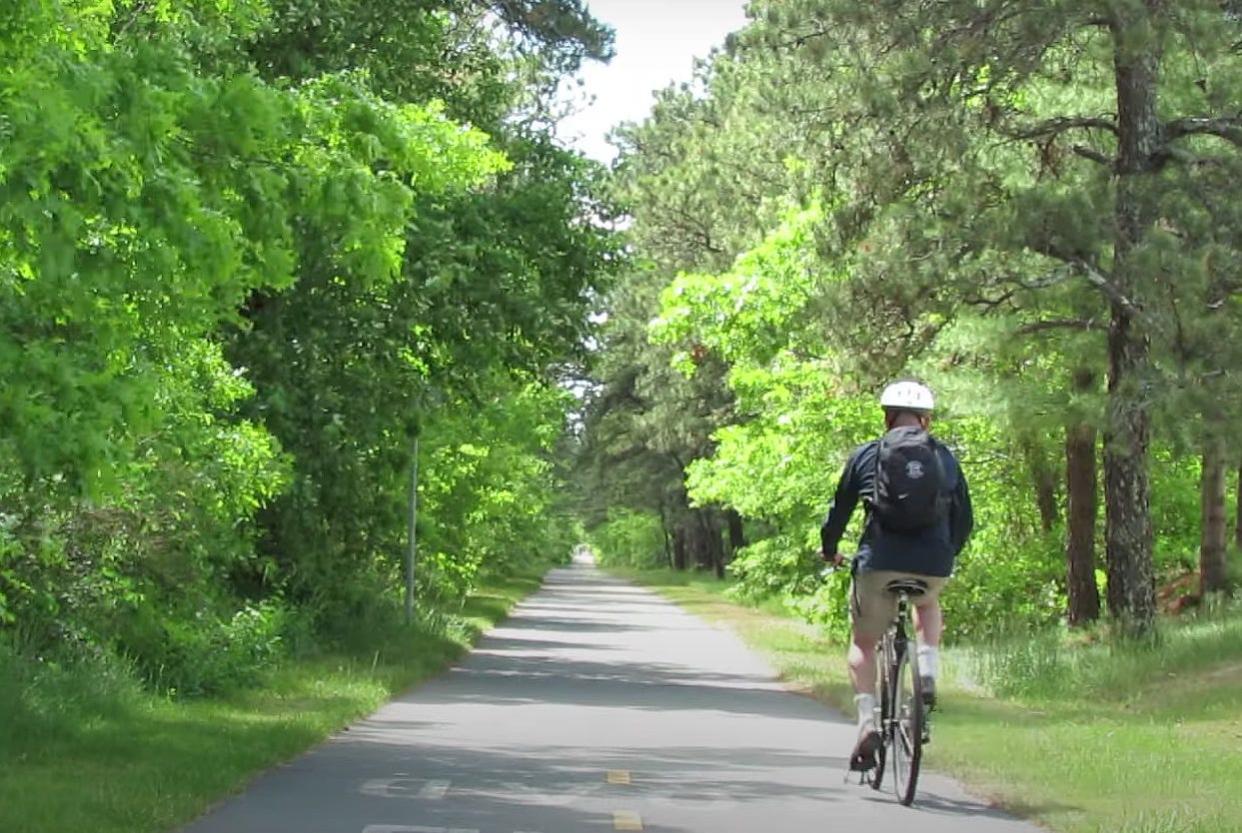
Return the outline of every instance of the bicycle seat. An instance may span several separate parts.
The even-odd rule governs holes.
[[[914,597],[920,596],[927,592],[928,586],[925,582],[915,579],[897,579],[887,583],[885,590],[890,593],[896,594],[905,593],[907,596]]]

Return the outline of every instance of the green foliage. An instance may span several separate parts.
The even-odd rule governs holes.
[[[665,550],[664,532],[658,517],[645,513],[615,508],[610,514],[608,520],[592,529],[589,536],[589,543],[596,556],[598,563],[605,567],[650,568],[666,564],[668,560]]]
[[[568,394],[563,391],[494,379],[494,396],[467,419],[451,419],[451,408],[430,416],[421,450],[424,477],[420,486],[421,509],[428,521],[420,526],[421,581],[429,598],[449,602],[460,602],[485,566],[506,564],[514,568],[542,561],[567,559],[572,544],[556,491],[558,484],[550,458],[558,433]]]
[[[968,676],[998,696],[1045,699],[1126,701],[1155,679],[1169,679],[1194,669],[1219,665],[1234,659],[1242,624],[1236,604],[1213,607],[1167,630],[1156,641],[1112,643],[1100,632],[1076,636],[1056,631],[1037,633],[993,633],[988,639],[980,639],[967,655]]]
[[[121,637],[122,652],[137,657],[137,670],[154,689],[172,696],[192,696],[224,692],[258,684],[263,674],[288,654],[285,635],[297,632],[296,613],[275,599],[267,599],[257,604],[246,606],[229,616],[201,610],[170,615],[167,607],[145,606],[139,609]]]
[[[1001,619],[1036,628],[1060,621],[1067,603],[1066,548],[1071,523],[1107,557],[1112,613],[1151,622],[1154,584],[1195,564],[1202,516],[1198,462],[1238,412],[1233,368],[1239,216],[1204,171],[1238,168],[1237,92],[1218,85],[1238,75],[1238,19],[1207,0],[1172,8],[1065,1],[1051,15],[1041,3],[860,4],[846,0],[752,3],[750,23],[698,69],[694,83],[662,92],[646,122],[621,127],[617,187],[631,211],[637,270],[611,299],[616,335],[600,344],[601,419],[588,423],[589,447],[616,450],[602,476],[613,504],[659,510],[671,531],[682,491],[687,506],[739,512],[751,541],[731,565],[744,597],[769,594],[838,630],[845,614],[813,579],[815,529],[849,448],[880,433],[875,393],[895,376],[923,377],[939,394],[936,433],[960,455],[972,487],[978,525],[945,603],[957,636],[976,637]],[[1066,438],[1098,429],[1111,517],[1067,516]],[[1118,95],[1149,95],[1158,105],[1156,129],[1130,119]],[[1124,67],[1149,60],[1154,72],[1140,84]],[[673,430],[705,441],[656,444]],[[1141,132],[1146,157],[1127,162]],[[662,362],[684,379],[650,369]]]
[[[133,673],[164,693],[209,694],[251,685],[286,652],[361,642],[399,622],[411,440],[424,438],[424,556],[420,608],[454,610],[483,574],[511,574],[570,551],[574,526],[557,498],[561,474],[552,460],[569,405],[556,374],[580,356],[588,303],[609,274],[618,246],[604,225],[612,212],[600,195],[601,169],[556,146],[537,103],[580,59],[607,54],[609,35],[576,1],[484,7],[452,0],[382,10],[350,0],[18,3],[0,22],[0,493],[0,628],[26,652],[65,662],[122,655]]]
[[[753,602],[766,598],[787,596],[794,598],[809,596],[816,592],[821,581],[820,574],[824,567],[823,562],[805,547],[781,535],[759,541],[739,551],[730,565],[730,575],[738,581],[732,590],[737,598]],[[846,614],[843,607],[840,611],[824,610],[823,614],[830,620],[838,620]],[[834,580],[833,585],[842,583]]]
[[[969,641],[989,637],[1002,622],[1011,627],[1031,630],[1057,624],[1063,620],[1065,607],[1065,570],[1060,529],[1045,537],[1033,535],[1018,546],[1006,545],[1000,535],[981,535],[958,562],[950,590],[942,596],[946,620],[952,622],[950,637],[952,641]]]

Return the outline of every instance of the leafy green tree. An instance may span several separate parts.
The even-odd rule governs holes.
[[[1165,276],[1201,273],[1204,240],[1173,233],[1168,224],[1180,194],[1192,189],[1197,161],[1206,154],[1231,164],[1236,127],[1233,121],[1236,23],[1217,3],[1065,2],[1051,15],[1046,4],[970,3],[917,6],[895,3],[859,4],[812,0],[774,11],[778,30],[799,32],[806,43],[817,41],[826,67],[855,58],[873,83],[860,88],[862,103],[898,137],[919,129],[918,142],[905,141],[906,158],[962,153],[971,137],[1028,144],[1040,153],[1052,173],[1071,164],[1088,167],[1075,189],[1055,178],[1017,189],[974,186],[974,193],[934,201],[952,234],[954,261],[986,253],[1033,254],[1039,258],[1012,280],[993,276],[982,285],[1028,286],[1072,280],[1094,287],[1108,307],[1109,390],[1105,445],[1106,525],[1111,609],[1141,632],[1151,628],[1154,610],[1148,458],[1153,414],[1149,395],[1173,327]],[[821,43],[832,30],[853,34],[843,47]],[[1213,69],[1211,83],[1189,77],[1195,64]],[[988,170],[987,159],[970,153],[975,170]],[[1008,240],[998,219],[1010,216]],[[967,234],[972,227],[983,234],[972,242]]]
[[[609,271],[616,249],[604,224],[611,210],[598,195],[599,167],[555,146],[545,129],[523,123],[505,125],[524,92],[508,76],[515,59],[506,52],[510,47],[550,72],[576,47],[561,37],[522,28],[544,51],[525,55],[526,46],[509,43],[468,9],[400,6],[398,18],[420,22],[428,44],[395,43],[390,36],[398,21],[353,14],[353,3],[290,4],[271,37],[272,71],[319,73],[361,51],[370,70],[365,83],[399,99],[444,91],[454,111],[497,130],[492,142],[506,151],[507,167],[484,188],[452,193],[424,191],[409,204],[395,272],[381,285],[342,280],[335,249],[310,225],[301,246],[315,252],[293,293],[256,293],[246,304],[250,328],[234,337],[230,356],[259,380],[255,409],[297,459],[297,485],[265,512],[266,546],[298,577],[299,593],[319,597],[324,586],[343,587],[354,568],[391,558],[405,535],[402,489],[411,441],[438,401],[488,401],[491,380],[504,370],[543,374],[552,364],[571,362],[586,333],[586,307]],[[443,64],[406,63],[413,49],[437,56],[444,50],[484,57],[478,72],[457,87],[458,75]],[[326,25],[334,48],[299,52]],[[366,506],[357,506],[360,493],[375,496]]]
[[[401,4],[385,17],[360,2],[23,3],[0,24],[0,135],[0,380],[0,462],[0,626],[18,622],[32,647],[125,651],[157,685],[193,693],[245,681],[297,619],[392,595],[395,555],[402,547],[410,441],[419,428],[480,434],[487,466],[464,459],[441,476],[467,484],[452,507],[480,531],[442,552],[468,580],[483,562],[504,570],[537,551],[568,550],[566,515],[552,497],[558,475],[547,459],[566,404],[553,387],[558,365],[578,360],[588,307],[616,255],[597,194],[600,169],[556,147],[535,114],[548,86],[584,57],[606,55],[608,35],[577,3]]]
[[[712,453],[712,432],[730,412],[731,396],[719,383],[720,364],[714,363],[700,378],[687,379],[671,367],[671,350],[649,343],[646,322],[656,311],[656,283],[636,278],[613,293],[607,322],[600,332],[600,362],[592,369],[600,383],[585,403],[584,437],[578,452],[583,493],[591,496],[584,510],[589,529],[610,519],[613,507],[624,507],[659,519],[671,564],[681,570],[693,565],[722,571],[726,554],[722,537],[729,520],[712,507],[693,507],[683,479],[689,463]]]
[[[53,620],[81,585],[107,596],[105,576],[115,575],[118,593],[149,580],[168,587],[209,574],[220,533],[244,525],[284,476],[275,444],[256,422],[238,418],[250,386],[233,376],[221,357],[222,334],[244,323],[237,313],[252,292],[288,289],[301,258],[295,224],[318,228],[317,242],[340,253],[341,272],[380,281],[398,265],[413,176],[424,193],[465,188],[502,164],[480,134],[447,121],[434,107],[394,106],[378,99],[345,74],[282,90],[210,58],[231,55],[230,42],[253,33],[261,17],[250,5],[185,4],[176,9],[121,6],[110,12],[83,6],[65,19],[44,18],[37,5],[27,8],[25,48],[12,56],[0,81],[6,114],[0,225],[4,330],[0,342],[5,458],[22,477],[9,490],[24,567],[11,573],[16,592]],[[124,561],[118,543],[145,539],[165,557]],[[63,537],[65,550],[39,555],[39,542]],[[244,538],[219,549],[239,558],[246,550]],[[56,571],[73,573],[75,581],[55,581]]]
[[[495,378],[489,398],[482,402],[450,401],[428,414],[424,431],[421,497],[426,522],[423,534],[421,579],[436,596],[461,599],[480,571],[502,572],[546,559],[550,550],[564,556],[572,548],[572,525],[561,494],[562,487],[552,456],[561,434],[570,393],[529,380]],[[468,407],[469,419],[459,417],[463,406]]]
[[[769,424],[766,405],[814,401],[793,379],[832,378],[835,397],[865,394],[893,375],[914,370],[934,380],[956,412],[942,430],[969,440],[968,463],[999,488],[984,496],[984,530],[1031,540],[1030,557],[1015,558],[1012,602],[1067,593],[1071,622],[1089,621],[1098,611],[1095,559],[1098,430],[1104,431],[1109,609],[1136,633],[1149,629],[1154,613],[1152,523],[1162,538],[1161,564],[1181,561],[1186,518],[1180,510],[1148,514],[1150,472],[1163,502],[1181,491],[1190,455],[1215,447],[1211,427],[1236,410],[1225,385],[1230,349],[1195,336],[1233,330],[1234,210],[1218,203],[1209,178],[1236,165],[1233,87],[1237,19],[1213,3],[1063,2],[1055,13],[1023,3],[874,4],[810,0],[752,5],[752,23],[702,66],[693,84],[663,93],[646,124],[623,128],[619,185],[634,215],[632,240],[649,265],[633,282],[671,285],[660,335],[702,364],[723,364],[723,374],[695,373],[696,384],[728,384],[738,405],[709,429],[709,455],[687,466],[690,498],[761,512],[785,495],[754,488],[776,459],[800,459],[784,426]],[[1223,466],[1216,463],[1204,498],[1204,568],[1220,573]],[[805,271],[790,273],[773,253],[794,209],[822,205],[797,251]],[[604,379],[624,391],[660,354],[614,364],[605,343]],[[631,422],[598,423],[601,445],[628,432]],[[1159,97],[1156,133],[1133,105]],[[770,550],[778,560],[797,546],[806,527]],[[1065,517],[1066,561],[1049,558]],[[767,278],[781,303],[770,305],[756,289]],[[798,529],[791,517],[765,522],[778,529]],[[654,403],[638,401],[635,415],[657,412]]]

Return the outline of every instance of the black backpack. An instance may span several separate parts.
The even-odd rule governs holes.
[[[946,517],[950,500],[948,476],[935,443],[927,432],[916,426],[893,428],[878,441],[872,516],[884,529],[906,533],[913,532],[935,525]]]

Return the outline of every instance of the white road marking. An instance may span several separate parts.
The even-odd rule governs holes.
[[[393,825],[384,824],[372,825],[363,828],[362,833],[480,833],[474,829],[462,829],[438,827]]]
[[[445,780],[427,780],[405,777],[395,777],[393,778],[371,779],[364,782],[359,789],[362,794],[374,797],[433,800],[444,799],[450,788],[452,782]]]
[[[432,780],[426,782],[422,789],[418,793],[418,798],[430,800],[439,800],[444,798],[451,786],[451,782],[447,780]]]
[[[605,785],[601,782],[596,783],[572,785],[559,790],[554,794],[520,783],[502,783],[494,787],[482,788],[459,785],[454,788],[454,796],[476,796],[503,800],[507,802],[529,806],[553,807],[566,806],[587,796],[601,789]]]
[[[689,791],[681,793],[654,795],[647,797],[648,802],[659,805],[693,809],[697,811],[708,812],[733,811],[739,802],[734,795],[725,791]]]
[[[407,794],[412,791],[412,786],[403,786],[418,783],[411,779],[401,778],[384,778],[382,779],[371,779],[364,782],[359,789],[362,794],[374,797],[390,798],[395,797],[410,797],[407,795],[403,796],[402,792]]]

